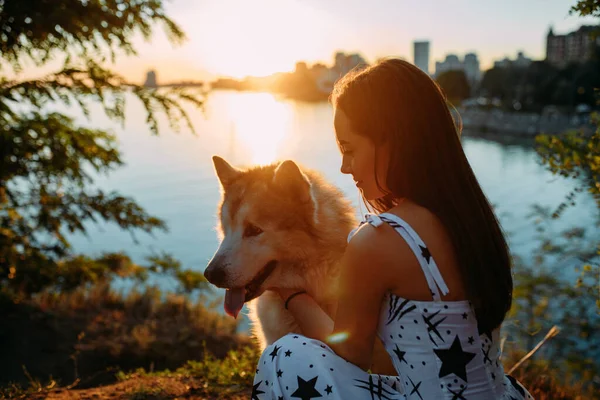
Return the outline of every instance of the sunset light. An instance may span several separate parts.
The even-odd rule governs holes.
[[[418,0],[0,0],[0,302],[2,307],[0,397],[65,400],[74,398],[131,399],[153,398],[285,400],[406,399],[512,399],[555,398],[600,399],[599,304],[600,238],[600,0]]]
[[[278,158],[282,143],[286,135],[290,130],[288,126],[292,117],[290,108],[285,103],[278,101],[273,95],[266,93],[260,93],[247,96],[240,96],[230,103],[229,113],[232,120],[232,135],[241,148],[250,153],[248,161],[254,164],[269,164]]]
[[[249,76],[263,76],[278,72],[292,71],[295,64],[301,57],[307,59],[331,59],[331,49],[325,47],[324,37],[326,33],[317,25],[325,25],[323,17],[315,9],[298,2],[282,2],[271,0],[257,2],[238,2],[228,6],[218,3],[207,4],[203,12],[202,24],[196,29],[192,24],[187,35],[194,39],[190,44],[196,54],[203,54],[202,63],[205,68],[214,71],[218,71],[220,75],[238,78]],[[205,31],[211,31],[210,37],[202,37]],[[313,26],[308,30],[307,20]],[[222,16],[227,12],[226,19]]]

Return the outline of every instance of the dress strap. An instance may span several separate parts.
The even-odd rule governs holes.
[[[441,301],[440,290],[444,296],[450,292],[429,250],[421,238],[407,222],[394,214],[388,213],[384,213],[377,215],[367,214],[365,220],[375,227],[379,226],[384,222],[391,226],[396,232],[402,236],[415,255],[421,267],[426,279],[434,301]]]

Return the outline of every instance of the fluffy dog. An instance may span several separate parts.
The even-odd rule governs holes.
[[[337,307],[337,292],[341,258],[346,248],[348,233],[357,226],[354,209],[338,188],[326,182],[317,172],[299,168],[292,160],[243,170],[235,168],[216,155],[213,159],[215,169],[222,188],[222,200],[219,206],[219,220],[218,227],[221,243],[205,271],[206,279],[217,287],[226,289],[224,308],[228,314],[236,317],[244,304],[248,303],[252,334],[258,339],[261,350],[289,332],[301,332],[294,318],[284,307],[283,302],[278,295],[265,289],[269,287],[304,288],[329,316],[334,318]],[[375,363],[381,366],[380,373],[395,373],[383,346],[376,349]]]

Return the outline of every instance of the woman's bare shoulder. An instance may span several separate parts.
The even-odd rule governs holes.
[[[431,211],[426,208],[411,202],[406,202],[388,211],[404,220],[419,236],[425,244],[436,263],[441,274],[450,289],[450,294],[443,299],[447,300],[456,300],[463,299],[465,294],[460,274],[460,270],[456,254],[451,238],[450,233],[441,220]],[[416,257],[414,256],[416,263],[410,265],[418,270],[411,268],[411,275],[419,275],[423,278],[417,278],[417,282],[421,282],[420,285],[411,286],[409,290],[417,289],[417,293],[411,293],[415,296],[422,292],[426,299],[430,299],[430,292],[425,280],[423,273]],[[406,284],[400,281],[399,285],[402,287]]]
[[[377,280],[385,283],[385,290],[392,290],[397,286],[393,283],[400,277],[405,280],[407,276],[411,274],[420,267],[410,247],[391,226],[385,224],[375,227],[369,224],[364,224],[356,233],[349,242],[347,254],[356,263],[361,266],[357,273],[363,276],[366,282]]]

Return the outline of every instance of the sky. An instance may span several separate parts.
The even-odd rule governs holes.
[[[518,50],[534,60],[545,58],[546,37],[549,27],[553,25],[555,33],[566,33],[584,24],[599,24],[600,20],[569,15],[569,10],[576,0],[294,0],[166,0],[167,14],[177,22],[187,34],[187,42],[178,46],[171,45],[160,28],[148,44],[136,36],[135,41],[140,57],[119,57],[114,68],[131,81],[143,83],[147,70],[154,69],[157,73],[159,83],[187,80],[203,80],[223,76],[239,78],[249,75],[262,76],[277,72],[291,71],[297,61],[320,62],[331,65],[335,51],[358,52],[369,62],[374,62],[377,58],[395,56],[413,61],[412,42],[416,40],[430,40],[430,72],[434,71],[435,61],[442,61],[449,52],[462,58],[466,52],[474,52],[478,55],[482,70],[491,68],[493,61],[506,57],[515,58]]]

